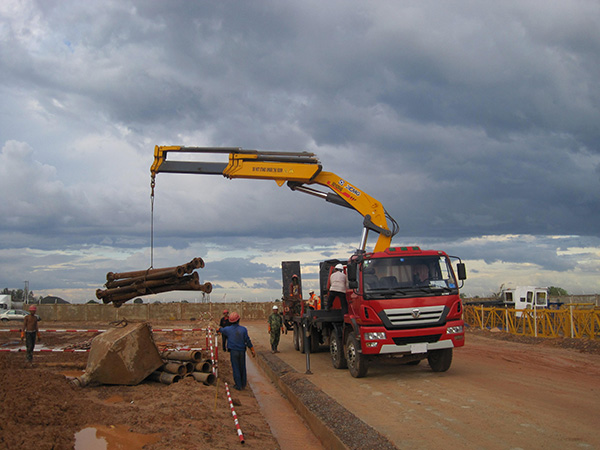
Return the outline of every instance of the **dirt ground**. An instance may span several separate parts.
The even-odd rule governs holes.
[[[188,377],[175,384],[167,385],[148,381],[136,386],[104,386],[77,388],[66,377],[80,375],[85,368],[88,353],[35,353],[33,366],[25,362],[25,353],[0,352],[0,449],[84,449],[82,437],[103,437],[110,442],[128,440],[121,449],[229,449],[239,447],[240,443],[222,382],[233,384],[228,358],[221,359],[219,367],[220,380],[217,386],[206,386]],[[311,379],[316,383],[322,376],[325,390],[337,389],[331,393],[352,411],[353,402],[360,402],[356,414],[367,423],[371,421],[385,425],[378,430],[397,444],[410,443],[413,448],[430,448],[422,439],[428,432],[430,444],[438,432],[440,441],[480,442],[480,448],[504,448],[494,444],[494,426],[482,436],[478,417],[484,413],[494,425],[493,406],[499,411],[511,408],[503,404],[495,405],[499,398],[515,394],[501,391],[501,382],[496,379],[495,389],[489,391],[485,378],[493,378],[493,372],[504,377],[511,369],[516,376],[536,377],[535,370],[554,387],[562,376],[562,386],[569,386],[569,378],[589,367],[588,378],[596,379],[599,369],[584,357],[600,355],[600,342],[586,340],[525,338],[469,328],[466,348],[456,351],[457,366],[445,375],[433,374],[424,366],[389,368],[384,364],[374,368],[366,379],[353,379],[344,371],[332,371],[328,368],[319,369],[317,355],[314,360],[315,372]],[[274,449],[279,448],[251,390],[231,392],[247,448]],[[205,347],[205,338],[203,332],[155,332],[156,345],[179,347]],[[87,346],[94,333],[50,333],[43,333],[41,344],[50,347]],[[41,322],[41,329],[107,329],[107,324],[62,324]],[[388,406],[399,410],[391,416],[378,392],[402,391],[402,395]],[[0,350],[18,345],[18,333],[0,332]],[[205,324],[170,322],[166,324],[151,324],[155,328],[199,328]],[[252,337],[258,351],[267,350],[257,332],[265,327],[261,321]],[[450,417],[448,407],[472,397],[471,404],[461,406],[455,418]],[[526,404],[533,390],[523,385],[518,392],[519,403]],[[413,425],[396,439],[397,423],[403,417]],[[366,394],[379,400],[379,407],[363,408]],[[522,428],[524,421],[520,413],[510,410],[515,425]],[[571,407],[578,403],[565,401],[564,412],[580,413]],[[521,347],[502,348],[499,341],[512,341]],[[427,396],[418,389],[428,383],[432,396]],[[546,402],[532,397],[532,405],[545,406]],[[478,363],[491,365],[486,376]],[[562,374],[563,361],[569,361],[569,370]],[[478,402],[489,402],[489,407],[477,409]],[[440,390],[439,399],[435,401],[434,383]],[[386,429],[383,416],[394,419]],[[449,430],[440,417],[455,424]],[[561,414],[556,429],[567,419]],[[588,395],[597,396],[597,388],[592,388]],[[578,441],[573,437],[573,443],[583,444],[591,439]],[[498,423],[508,419],[498,413]],[[340,383],[347,384],[345,395]],[[529,429],[532,438],[541,439],[535,434]],[[548,428],[548,436],[555,432],[553,428]],[[569,398],[581,392],[572,391]],[[524,353],[521,359],[515,351]]]
[[[250,388],[240,391],[234,390],[228,358],[221,358],[218,384],[209,387],[188,376],[171,386],[147,380],[136,386],[102,386],[79,388],[69,382],[66,376],[78,376],[85,369],[88,353],[35,352],[33,364],[26,363],[24,352],[0,352],[0,449],[56,449],[91,448],[85,443],[101,436],[109,442],[127,442],[121,446],[108,448],[147,449],[231,449],[241,445],[223,383],[228,381],[235,409],[245,441],[244,447],[258,449],[279,449],[277,442],[273,437]],[[182,347],[206,347],[204,332],[179,332],[155,333],[155,339],[159,348],[163,345]],[[96,334],[88,333],[65,333],[49,332],[42,334],[41,344],[50,347],[84,346]],[[42,322],[40,329],[107,329],[107,324],[51,324]],[[0,332],[0,349],[11,347],[19,341],[19,333]],[[165,328],[186,327],[200,328],[198,323],[175,324],[171,322]],[[1,328],[17,328],[15,324]],[[160,328],[160,324],[152,324],[154,328]]]

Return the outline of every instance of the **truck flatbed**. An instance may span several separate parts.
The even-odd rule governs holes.
[[[341,323],[344,321],[344,315],[340,309],[328,310],[330,311],[322,310],[310,310],[307,312],[305,312],[305,316],[309,316],[308,317],[312,323],[332,323],[336,322]]]

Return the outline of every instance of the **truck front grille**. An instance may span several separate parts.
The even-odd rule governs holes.
[[[437,306],[414,307],[406,308],[387,309],[383,311],[392,326],[409,326],[414,327],[419,326],[432,325],[438,323],[440,320],[444,311],[444,305],[439,305]]]

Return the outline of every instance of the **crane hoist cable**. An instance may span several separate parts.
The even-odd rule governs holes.
[[[155,188],[155,176],[153,173],[151,176],[151,239],[150,237],[151,242],[150,263],[150,269],[154,268],[153,267],[154,241],[154,210]]]

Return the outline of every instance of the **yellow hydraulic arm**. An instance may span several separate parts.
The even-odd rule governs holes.
[[[336,204],[354,209],[363,216],[363,233],[359,250],[366,250],[367,235],[370,230],[380,233],[373,251],[382,251],[390,246],[392,236],[396,234],[398,229],[396,221],[386,212],[381,203],[334,173],[322,171],[322,167],[315,154],[306,152],[268,152],[235,148],[182,147],[176,146],[155,146],[154,161],[151,167],[152,187],[154,188],[156,173],[218,174],[230,178],[261,179],[274,180],[280,187],[286,182],[291,189],[319,197]],[[229,162],[200,162],[185,160],[168,160],[167,155],[171,153],[178,154],[191,153],[228,154]],[[317,184],[328,187],[334,192],[325,193],[305,185]],[[388,218],[392,226],[392,231],[388,226]]]

